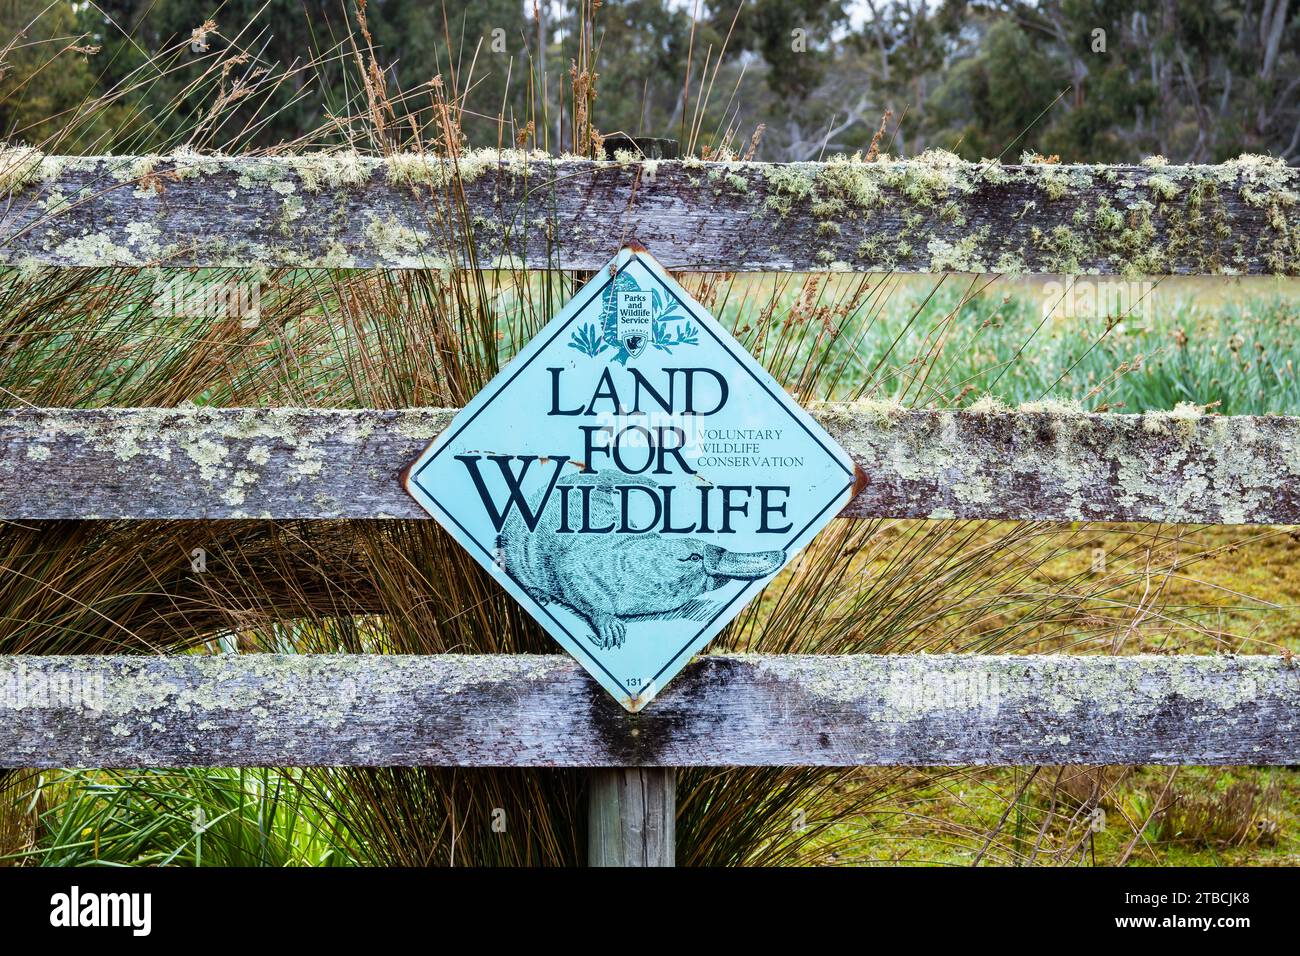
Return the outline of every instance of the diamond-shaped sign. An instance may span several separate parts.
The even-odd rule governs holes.
[[[405,487],[629,711],[640,710],[852,498],[855,482],[854,462],[745,350],[642,249],[622,250],[458,415],[407,470]]]

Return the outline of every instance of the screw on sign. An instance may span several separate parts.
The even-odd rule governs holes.
[[[851,500],[860,477],[851,459],[707,311],[684,291],[644,249],[629,246],[594,277],[455,418],[406,470],[404,486],[628,711],[640,710]]]

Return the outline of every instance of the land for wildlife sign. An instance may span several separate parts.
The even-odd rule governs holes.
[[[641,248],[626,248],[592,279],[464,409],[406,471],[406,489],[630,712],[643,708],[849,501],[855,490],[854,462],[746,351]]]

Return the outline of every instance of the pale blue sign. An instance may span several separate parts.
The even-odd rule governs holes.
[[[464,408],[409,468],[405,482],[409,492],[630,712],[641,709],[848,503],[855,489],[853,461],[747,352],[643,250],[624,249]]]

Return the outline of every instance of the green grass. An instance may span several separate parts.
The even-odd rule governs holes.
[[[1225,306],[1212,315],[1203,315],[1193,303],[1178,301],[1147,319],[1050,319],[1040,328],[1041,317],[1033,302],[1018,298],[1005,303],[980,303],[975,312],[990,324],[971,349],[955,350],[950,378],[964,383],[976,393],[991,393],[1012,405],[1049,397],[1078,400],[1087,408],[1102,406],[1133,412],[1171,409],[1181,401],[1207,405],[1222,414],[1294,414],[1300,411],[1300,383],[1294,361],[1300,354],[1300,325],[1293,307],[1281,298]]]
[[[1254,296],[1206,300],[1202,289],[1185,281],[1155,286],[1128,314],[1043,315],[1055,301],[1039,287],[955,276],[876,278],[876,289],[843,322],[831,341],[809,335],[807,345],[827,367],[845,371],[834,382],[840,397],[862,391],[894,396],[905,404],[919,406],[965,405],[988,393],[1011,405],[1048,398],[1078,401],[1084,408],[1134,412],[1171,409],[1183,401],[1204,405],[1221,414],[1300,414],[1300,314],[1286,288],[1269,288]],[[745,329],[757,301],[776,293],[782,301],[775,314],[796,315],[800,289],[782,286],[780,278],[746,278],[754,290],[723,303],[717,315],[733,329]],[[831,301],[843,296],[827,290],[820,298]],[[828,281],[843,286],[853,281],[836,277]]]
[[[9,853],[6,861],[50,866],[328,866],[356,864],[353,852],[333,835],[334,821],[325,819],[320,808],[286,772],[263,769],[192,769],[188,770],[74,771],[55,773],[40,779],[27,797],[36,813],[35,845]]]
[[[952,774],[918,770],[908,801],[886,810],[839,823],[827,835],[842,842],[838,862],[846,864],[975,865],[1099,865],[1180,866],[1287,865],[1300,864],[1300,771],[1281,768],[1154,767],[1090,769],[1045,767],[1031,779],[1027,768],[981,768]]]

